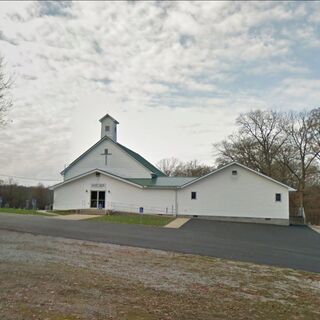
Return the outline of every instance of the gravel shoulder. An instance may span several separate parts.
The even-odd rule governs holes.
[[[12,320],[45,319],[49,320],[76,319],[142,319],[256,319],[320,319],[320,275],[313,273],[206,257],[114,245],[0,230],[0,319]]]

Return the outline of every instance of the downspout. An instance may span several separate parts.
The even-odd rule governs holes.
[[[175,191],[175,217],[179,216],[178,215],[178,188],[176,188]]]

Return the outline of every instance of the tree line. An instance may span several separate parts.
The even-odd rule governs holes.
[[[30,187],[19,185],[13,182],[5,184],[0,179],[0,207],[28,209],[50,209],[53,202],[53,191],[52,191],[40,184],[38,186],[34,186]]]

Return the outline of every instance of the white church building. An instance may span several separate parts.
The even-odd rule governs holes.
[[[156,167],[140,155],[117,142],[117,121],[108,114],[101,119],[101,139],[62,171],[63,182],[52,186],[54,193],[53,210],[102,210],[114,212],[124,212],[150,214],[164,214],[178,216],[191,216],[204,217],[224,220],[229,219],[235,220],[285,224],[289,224],[289,191],[295,190],[271,178],[237,163],[231,163],[212,172],[202,177],[168,177]]]

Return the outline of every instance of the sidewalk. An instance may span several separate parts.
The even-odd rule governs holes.
[[[165,226],[163,227],[168,228],[173,228],[177,229],[179,228],[190,220],[190,218],[176,218],[176,219],[172,221],[168,224]]]
[[[316,232],[320,234],[320,226],[313,225],[309,225],[310,228]]]

